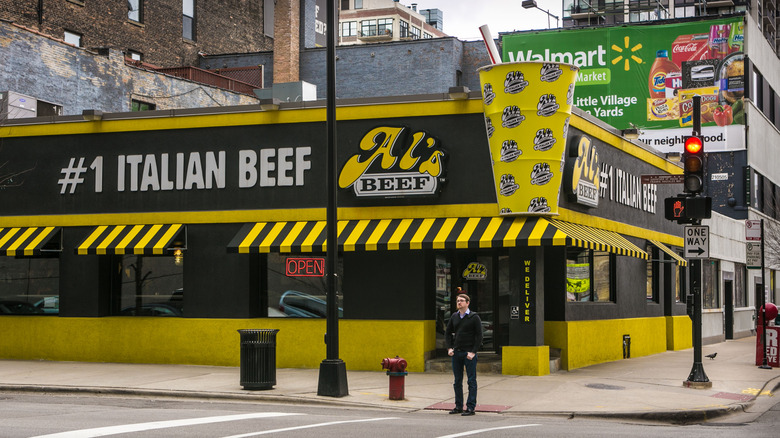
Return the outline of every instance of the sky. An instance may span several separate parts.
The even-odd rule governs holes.
[[[443,31],[450,36],[455,36],[462,40],[470,41],[482,39],[478,28],[487,23],[494,38],[498,38],[499,32],[507,32],[517,30],[546,29],[548,25],[548,17],[551,28],[556,28],[556,19],[548,16],[547,11],[561,20],[562,0],[536,0],[540,9],[524,9],[521,5],[521,0],[401,0],[401,4],[409,7],[413,3],[417,3],[417,9],[440,9],[443,13]]]

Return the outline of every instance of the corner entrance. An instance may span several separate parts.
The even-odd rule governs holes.
[[[500,353],[501,347],[507,344],[508,338],[510,281],[508,256],[497,254],[493,251],[488,252],[476,251],[455,251],[436,254],[436,293],[437,327],[437,355],[446,354],[444,335],[447,322],[452,314],[457,311],[455,303],[458,286],[471,297],[470,310],[478,313],[483,324],[483,341],[481,351]]]

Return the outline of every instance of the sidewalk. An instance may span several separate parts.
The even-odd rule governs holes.
[[[770,391],[780,390],[780,369],[759,369],[754,365],[755,337],[703,346],[704,355],[717,352],[715,360],[704,358],[703,367],[713,386],[708,389],[692,389],[682,387],[693,365],[693,349],[606,363],[540,377],[510,376],[480,373],[477,412],[495,412],[518,415],[551,415],[630,418],[679,423],[709,420],[729,414],[739,414],[741,421],[751,421],[780,401]],[[150,397],[187,397],[228,400],[333,405],[411,411],[426,409],[450,410],[453,406],[452,378],[450,373],[409,373],[405,383],[405,400],[393,401],[388,399],[388,378],[377,361],[377,371],[348,371],[349,395],[341,398],[317,396],[319,370],[315,369],[278,369],[275,389],[264,391],[244,391],[239,383],[239,368],[230,367],[0,360],[0,391],[87,393],[138,395]],[[730,416],[720,421],[734,421],[734,416]]]

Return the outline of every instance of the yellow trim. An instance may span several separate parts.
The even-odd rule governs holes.
[[[162,246],[176,235],[175,234],[179,232],[183,225],[181,224],[172,224],[166,232],[158,241],[155,245],[153,249],[153,254],[162,254],[166,248]]]
[[[256,110],[249,112],[241,112],[201,115],[190,115],[170,116],[165,113],[158,117],[136,118],[117,120],[103,120],[99,122],[76,121],[65,123],[51,123],[31,125],[0,126],[0,137],[24,137],[127,132],[204,128],[204,127],[223,127],[319,122],[326,121],[326,108],[310,108],[284,109],[272,112]],[[482,103],[478,98],[465,101],[441,101],[394,103],[347,106],[337,107],[336,116],[339,121],[370,119],[380,115],[384,118],[427,116],[436,115],[454,115],[474,113],[482,113]]]
[[[8,256],[16,256],[16,251],[26,238],[30,236],[35,230],[35,227],[30,227],[25,230],[15,241],[7,250]]]
[[[257,327],[280,330],[276,337],[276,366],[280,368],[318,368],[327,354],[322,335],[326,330],[325,318],[258,318],[236,319],[214,318],[106,317],[97,318],[3,315],[3,334],[0,338],[0,358],[7,360],[46,360],[92,362],[182,364],[238,367],[240,363],[239,335],[236,330]],[[382,357],[398,355],[408,360],[408,371],[423,372],[426,355],[435,349],[435,321],[369,320],[343,320],[339,322],[341,328],[339,336],[340,355],[349,370],[377,371]]]
[[[280,246],[282,252],[290,252],[292,245],[297,237],[299,236],[306,224],[306,222],[296,222],[291,231],[286,237]]]
[[[251,244],[264,227],[268,224],[264,223],[256,223],[252,228],[243,241],[239,245],[239,253],[249,253],[249,249]]]
[[[318,221],[315,225],[308,237],[305,239],[302,245],[303,252],[310,252],[313,250],[313,246],[315,241],[327,224],[326,221]]]
[[[120,242],[117,246],[115,250],[116,254],[125,254],[127,247],[130,243],[135,237],[142,229],[144,225],[135,225],[128,233]]]
[[[400,242],[403,236],[408,229],[411,224],[412,219],[403,219],[399,224],[391,237],[388,242],[388,249],[393,250],[398,250],[400,247]]]
[[[40,243],[42,241],[50,234],[55,227],[46,227],[24,250],[24,256],[31,256],[34,254],[34,250]]]
[[[162,224],[156,224],[151,227],[142,238],[136,245],[133,252],[135,254],[143,254],[146,247],[156,233],[162,228]]]
[[[583,118],[573,115],[570,121],[570,125],[581,130],[586,134],[596,139],[598,139],[612,146],[645,162],[654,166],[662,171],[672,174],[683,174],[682,168],[669,161],[625,140],[621,137],[606,130]]]
[[[100,255],[104,255],[107,253],[107,249],[116,237],[123,231],[127,226],[121,225],[115,227],[109,234],[98,246],[96,252]],[[102,232],[99,226],[95,233]],[[85,249],[85,255],[86,253],[86,247]]]
[[[6,242],[10,240],[20,229],[20,228],[16,227],[18,228],[13,228],[1,239],[0,240],[0,246],[2,246],[6,244]]]
[[[458,219],[452,218],[447,218],[442,225],[434,238],[433,245],[433,249],[443,249],[445,246],[445,240],[451,231]]]
[[[358,221],[350,235],[347,238],[344,244],[344,251],[354,251],[356,243],[359,237],[363,233],[369,222],[367,219]]]
[[[264,222],[285,221],[325,221],[326,210],[322,208],[296,209],[242,210],[173,212],[73,215],[9,216],[0,217],[0,227],[59,226],[90,226],[132,224],[171,223],[201,224],[218,223],[255,223],[260,217]],[[338,208],[338,220],[393,218],[410,219],[414,218],[463,217],[485,217],[496,216],[498,209],[497,204],[450,204],[446,205],[366,207]],[[683,246],[684,242],[682,237],[646,229],[639,227],[570,210],[559,208],[559,214],[556,219],[590,226],[644,239],[653,239],[671,246]]]
[[[648,239],[650,242],[677,261],[679,266],[687,266],[687,260],[682,257],[664,244],[656,240]]]
[[[285,224],[284,222],[277,222],[265,237],[259,246],[261,252],[265,253],[270,252],[270,247],[279,234],[283,228]]]
[[[369,238],[366,244],[366,249],[372,251],[378,249],[378,243],[379,239],[385,231],[389,225],[391,221],[388,219],[384,219],[379,221],[373,232]]]
[[[488,248],[492,246],[493,237],[494,237],[499,227],[503,221],[502,218],[492,218],[489,223],[479,241],[479,248]],[[471,218],[468,222],[467,227],[464,227],[464,232],[468,230],[470,236],[480,219],[476,218]],[[520,232],[514,228],[518,228],[514,222],[513,222],[508,233],[508,235],[514,232],[514,238]],[[462,246],[456,245],[457,248],[466,248],[466,245]],[[510,239],[511,242],[514,242],[514,239]]]

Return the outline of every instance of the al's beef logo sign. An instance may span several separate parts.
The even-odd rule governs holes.
[[[443,180],[443,161],[445,154],[437,140],[424,131],[419,131],[407,136],[405,127],[396,127],[385,126],[375,128],[364,135],[359,144],[360,152],[350,157],[342,168],[339,177],[339,188],[353,188],[357,197],[399,197],[433,195],[437,193]]]

